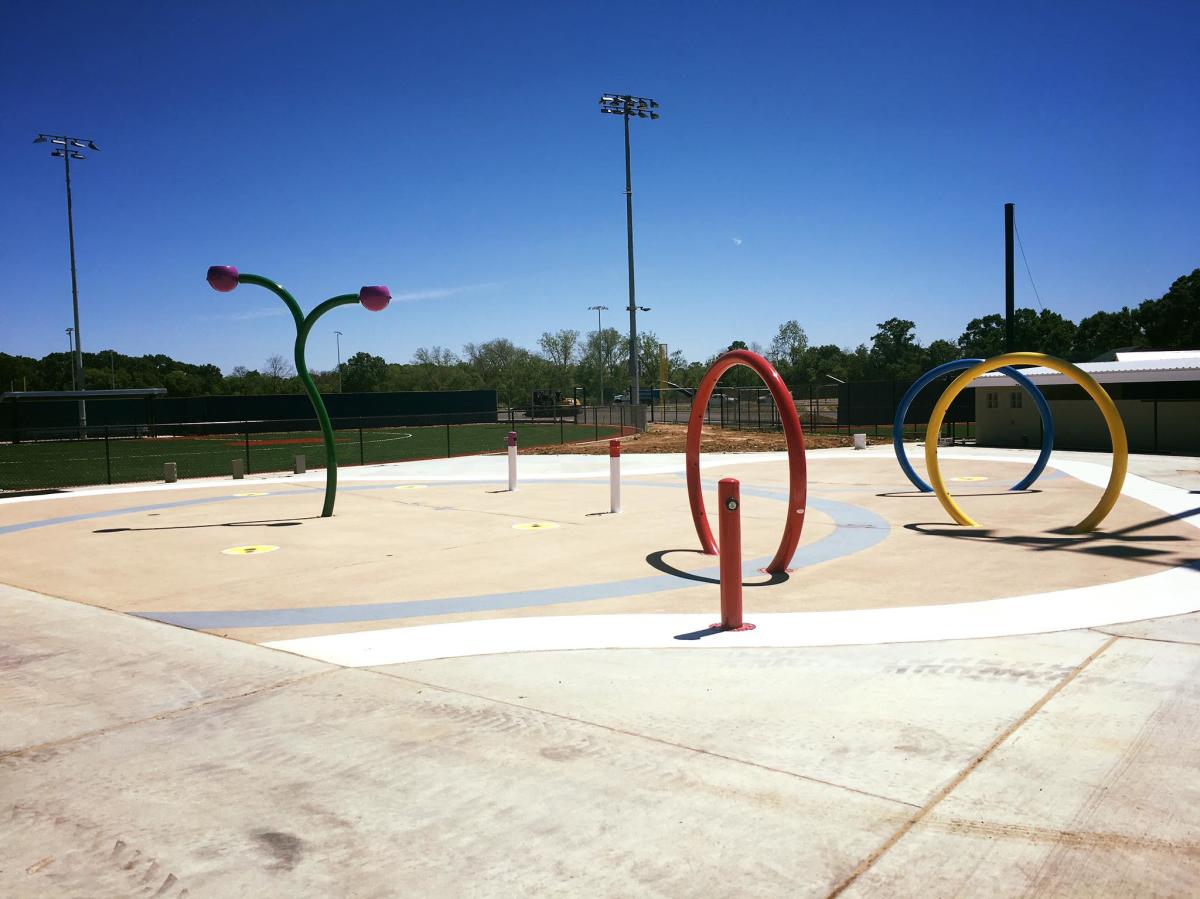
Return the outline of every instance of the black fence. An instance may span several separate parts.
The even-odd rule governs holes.
[[[293,471],[296,456],[302,456],[308,470],[324,468],[328,462],[323,436],[314,417],[281,420],[156,423],[152,425],[93,426],[0,431],[0,491],[44,490],[79,486],[164,480],[164,463],[175,463],[178,478],[232,477],[236,461],[247,475]],[[405,423],[396,425],[394,416],[333,419],[338,465],[368,465],[504,451],[509,431],[516,431],[521,447],[543,446],[617,437],[634,431],[628,408],[580,409],[578,414],[534,419],[516,412],[472,411],[424,416],[404,416]]]
[[[306,393],[273,395],[124,398],[116,399],[90,399],[86,401],[88,425],[111,427],[152,427],[158,422],[196,424],[219,422],[291,421],[312,418],[312,405]],[[445,414],[457,415],[464,424],[472,415],[478,424],[493,421],[497,414],[496,392],[492,390],[460,390],[322,394],[322,398],[332,419],[370,418],[396,425],[408,424],[430,415]],[[9,399],[0,403],[0,433],[70,427],[79,421],[78,401],[39,399]]]
[[[803,384],[789,389],[805,432],[819,434],[848,434],[862,432],[881,437],[890,435],[897,407],[913,379],[839,384]],[[713,394],[705,411],[704,423],[716,427],[743,430],[780,430],[781,426],[773,397],[766,387],[720,387]],[[944,388],[958,372],[929,384],[914,400],[906,417],[905,438],[922,438],[933,407]],[[945,418],[944,435],[959,439],[973,439],[975,412],[974,388],[967,388],[952,402]],[[659,400],[651,409],[651,421],[684,424],[689,420],[692,407],[690,389],[676,389],[659,394]]]

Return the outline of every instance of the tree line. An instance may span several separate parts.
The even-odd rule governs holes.
[[[604,402],[628,391],[629,338],[612,328],[583,333],[569,328],[541,334],[536,351],[520,347],[504,337],[463,346],[460,354],[440,346],[418,349],[408,363],[395,363],[365,352],[354,353],[339,369],[311,373],[322,393],[495,388],[501,405],[528,406],[533,390],[556,390],[566,396],[579,387],[590,404],[599,401],[602,381]],[[916,340],[914,321],[894,317],[878,324],[871,341],[853,348],[811,344],[798,319],[782,323],[767,346],[736,340],[727,349],[749,348],[768,356],[789,386],[820,382],[915,378],[934,365],[964,357],[992,357],[1004,350],[1005,322],[999,314],[972,319],[956,340],[937,339],[924,346]],[[1080,362],[1094,360],[1117,349],[1148,347],[1159,349],[1200,349],[1200,268],[1177,279],[1163,296],[1114,312],[1097,312],[1076,323],[1050,310],[1017,309],[1014,318],[1015,347]],[[289,360],[271,355],[259,371],[239,366],[226,375],[214,364],[188,364],[160,354],[135,357],[104,350],[84,355],[85,378],[90,389],[160,387],[177,396],[297,393],[303,389]],[[64,390],[72,387],[70,354],[61,351],[38,359],[0,353],[0,390]],[[668,356],[668,381],[688,387],[697,384],[716,356],[691,362],[677,349]],[[652,330],[639,333],[638,354],[643,388],[657,385],[661,342]],[[759,384],[754,373],[741,367],[731,370],[721,382],[735,387]]]

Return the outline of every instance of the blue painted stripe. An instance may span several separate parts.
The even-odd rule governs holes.
[[[189,628],[215,630],[245,628],[336,624],[400,619],[525,608],[617,598],[686,589],[692,585],[668,574],[619,581],[461,597],[347,605],[255,610],[134,612],[136,616]],[[832,517],[836,527],[829,535],[798,549],[789,566],[795,570],[861,552],[887,538],[891,526],[883,518],[866,509],[832,500],[810,498],[808,506]],[[788,494],[746,485],[741,493],[788,502]],[[744,563],[744,574],[750,578],[758,577],[757,570],[769,562],[767,556]],[[716,566],[688,573],[716,579],[720,571]],[[681,489],[679,484],[645,482],[638,485]]]
[[[0,527],[0,536],[11,533],[88,520],[114,517],[122,515],[158,511],[188,506],[206,505],[230,500],[250,499],[248,497],[221,496],[217,497],[197,498],[161,503],[69,515],[14,524]]]

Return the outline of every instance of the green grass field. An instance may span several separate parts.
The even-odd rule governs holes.
[[[0,490],[22,490],[162,480],[164,462],[176,462],[179,479],[230,475],[232,459],[248,460],[247,473],[291,471],[295,454],[304,454],[309,470],[326,467],[326,456],[320,431],[250,433],[247,447],[246,435],[174,436],[26,442],[0,445]],[[504,450],[509,426],[505,424],[488,424],[341,430],[335,432],[339,465],[375,464]],[[595,439],[596,428],[568,423],[522,424],[515,424],[520,446],[536,446]],[[621,429],[616,426],[600,426],[599,437],[617,436]]]

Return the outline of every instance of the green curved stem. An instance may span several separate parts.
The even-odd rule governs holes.
[[[333,513],[337,481],[337,462],[333,428],[323,401],[309,372],[304,354],[307,337],[316,320],[333,308],[358,302],[358,294],[346,294],[333,297],[323,302],[305,316],[294,298],[282,286],[263,277],[251,274],[239,274],[238,281],[263,287],[278,295],[289,308],[297,326],[294,356],[297,371],[316,413],[322,430],[327,457],[326,474],[326,486],[322,517],[331,517]]]
[[[322,399],[308,371],[304,356],[305,345],[309,331],[318,318],[333,308],[358,302],[358,294],[345,294],[328,299],[312,310],[299,326],[295,346],[295,363],[300,377],[316,411],[322,429],[327,456],[326,479],[326,486],[322,517],[331,517],[333,513],[337,481],[337,460],[332,425]]]

